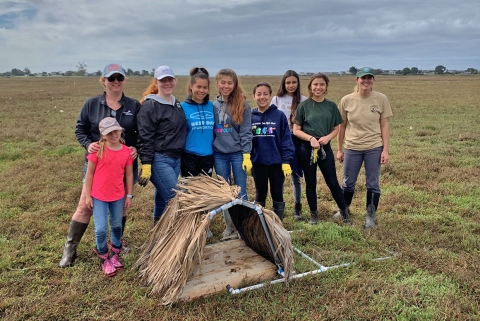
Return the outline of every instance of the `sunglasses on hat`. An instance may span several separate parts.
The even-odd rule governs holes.
[[[120,74],[114,74],[107,78],[108,82],[115,82],[113,81],[118,80],[120,82],[124,81],[125,80],[125,76],[124,76]]]

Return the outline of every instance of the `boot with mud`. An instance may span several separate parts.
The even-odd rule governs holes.
[[[302,204],[300,203],[295,203],[294,208],[293,216],[296,221],[302,220]]]
[[[59,267],[64,268],[72,266],[74,261],[76,257],[76,251],[79,243],[88,226],[88,223],[81,223],[77,221],[71,220],[70,226],[62,257],[59,263]]]
[[[319,222],[318,211],[311,211],[311,217],[309,221],[307,222],[311,225],[314,225],[318,223]]]

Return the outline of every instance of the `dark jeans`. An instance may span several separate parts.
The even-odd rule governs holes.
[[[309,142],[302,142],[300,145],[300,162],[303,171],[306,184],[306,196],[310,211],[317,211],[317,198],[316,193],[317,179],[316,175],[317,171],[317,165],[318,165],[326,183],[339,209],[344,210],[345,208],[345,204],[340,186],[336,175],[335,162],[334,156],[330,144],[324,145],[323,148],[326,154],[326,158],[323,160],[320,159],[320,153],[316,164],[310,165],[310,157],[312,148]]]
[[[282,169],[282,164],[267,165],[257,164],[253,164],[253,172],[252,170],[256,190],[256,194],[255,201],[260,202],[265,202],[266,200],[268,189],[268,183],[270,180],[270,190],[272,201],[277,202],[283,202],[283,187],[285,179]]]
[[[181,158],[181,174],[183,177],[192,176],[197,176],[204,173],[212,177],[214,163],[213,159],[213,155],[203,156],[198,155],[189,153],[184,151]]]

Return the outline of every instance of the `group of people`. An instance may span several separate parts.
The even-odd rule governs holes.
[[[75,132],[78,141],[86,150],[83,188],[77,208],[72,218],[59,267],[68,267],[73,263],[78,245],[93,214],[95,227],[96,255],[101,259],[103,272],[108,276],[112,276],[123,267],[118,253],[125,247],[122,237],[126,222],[126,213],[133,201],[133,185],[137,182],[144,187],[151,181],[154,186],[153,223],[158,222],[170,199],[174,197],[179,174],[185,176],[205,174],[212,176],[213,172],[240,187],[239,197],[248,200],[246,183],[248,175],[252,175],[255,183],[255,202],[265,207],[269,184],[274,212],[283,220],[285,208],[283,185],[286,177],[291,175],[294,204],[293,216],[297,220],[302,219],[301,176],[305,178],[307,204],[310,210],[310,224],[318,224],[316,185],[318,166],[339,209],[334,218],[350,224],[349,207],[353,198],[356,182],[362,163],[365,167],[367,191],[365,228],[373,228],[380,195],[379,181],[380,166],[388,161],[389,134],[388,119],[392,113],[387,97],[373,90],[374,74],[371,68],[361,68],[357,73],[355,91],[342,98],[338,106],[327,98],[329,79],[325,73],[314,73],[308,84],[308,98],[301,94],[299,75],[291,69],[284,74],[277,94],[272,97],[272,86],[265,82],[257,83],[252,92],[256,107],[251,109],[236,73],[230,69],[221,69],[215,76],[218,95],[212,104],[209,97],[210,75],[205,68],[192,68],[187,86],[187,98],[181,103],[173,94],[177,81],[172,69],[166,65],[158,67],[140,102],[122,94],[126,80],[124,68],[117,64],[108,64],[104,69],[100,82],[104,88],[103,94],[87,100],[81,110]],[[338,136],[338,148],[336,158],[343,163],[343,178],[341,186],[337,180],[334,155],[329,141]],[[229,213],[225,211],[225,236],[230,235],[234,229]],[[111,242],[107,242],[109,214]],[[142,162],[139,175],[137,157]]]

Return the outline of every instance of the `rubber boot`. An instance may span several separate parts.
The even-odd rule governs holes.
[[[348,225],[351,224],[350,215],[349,206],[348,206],[344,209],[346,210],[340,210],[340,212],[342,216],[342,221],[343,223]]]
[[[110,260],[113,265],[117,270],[122,269],[124,267],[120,260],[119,255],[120,251],[121,253],[121,248],[117,248],[112,245],[110,249]]]
[[[302,204],[300,203],[295,203],[294,208],[293,216],[296,221],[297,219],[297,221],[302,219]]]
[[[314,225],[318,223],[319,222],[318,211],[312,211],[310,212],[311,216],[311,217],[308,223],[312,225]]]
[[[67,236],[67,240],[65,244],[63,254],[60,262],[59,263],[59,267],[64,268],[68,267],[72,265],[76,257],[76,249],[88,226],[88,223],[82,223],[72,220],[70,224],[69,231]]]
[[[347,211],[348,216],[348,220],[350,223],[350,212],[349,207],[351,204],[353,198],[354,192],[348,192],[343,190],[343,195]],[[340,209],[333,215],[333,219],[337,221],[342,221],[346,224],[345,219],[347,218],[344,211],[343,213]]]
[[[273,205],[273,209],[275,213],[280,219],[282,221],[283,221],[285,206],[285,202],[275,202],[274,200]]]
[[[231,219],[231,217],[228,211],[229,210],[224,210],[224,217],[226,225],[226,227],[222,234],[223,237],[227,237],[234,233],[235,229],[234,225]]]
[[[376,209],[377,211],[380,195],[380,193],[376,193],[370,190],[367,190],[366,203],[366,207],[367,211],[365,224],[364,228],[368,229],[373,228],[375,227],[376,213]]]

